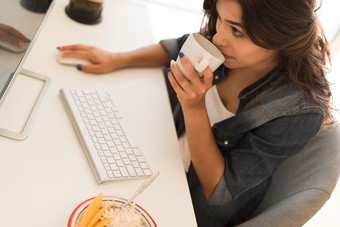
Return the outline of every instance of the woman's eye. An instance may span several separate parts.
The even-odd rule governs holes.
[[[237,37],[241,37],[243,34],[243,33],[239,31],[239,30],[234,27],[232,27],[233,34]]]

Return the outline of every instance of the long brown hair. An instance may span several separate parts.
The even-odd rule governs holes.
[[[325,112],[324,125],[329,125],[335,122],[332,112],[332,106],[331,101],[332,95],[329,83],[326,78],[327,68],[327,62],[330,62],[330,52],[329,45],[322,28],[315,13],[317,9],[315,0],[237,0],[242,10],[242,23],[247,34],[254,44],[264,48],[278,51],[279,59],[279,70],[286,70],[292,82],[300,89],[312,95],[316,103],[323,107]],[[205,11],[205,19],[201,29],[202,34],[211,40],[216,33],[216,25],[217,17],[216,4],[217,0],[204,0],[203,7]]]

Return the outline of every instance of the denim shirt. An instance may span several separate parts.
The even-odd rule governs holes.
[[[238,97],[239,105],[236,114],[232,117],[215,124],[212,129],[216,142],[225,160],[225,169],[223,177],[208,201],[205,196],[192,164],[190,167],[187,177],[197,221],[199,226],[230,226],[238,224],[246,220],[260,203],[271,182],[273,174],[283,161],[300,151],[311,138],[315,136],[321,127],[324,116],[324,110],[315,103],[310,95],[298,89],[291,81],[286,72],[275,69],[256,82],[241,91]],[[177,39],[164,40],[160,42],[169,53],[170,58],[176,57],[187,36],[186,35]],[[223,65],[214,72],[214,84],[224,80],[227,68]],[[175,116],[176,127],[180,128],[183,123],[183,115],[179,107]]]

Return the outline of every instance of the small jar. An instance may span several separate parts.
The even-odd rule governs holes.
[[[33,12],[40,13],[46,13],[52,1],[53,0],[20,0],[20,4],[26,9]]]
[[[91,25],[100,23],[102,19],[101,12],[102,14],[102,8],[103,0],[70,0],[70,1],[69,5],[65,8],[66,13],[69,17],[78,22],[85,24],[89,24]]]

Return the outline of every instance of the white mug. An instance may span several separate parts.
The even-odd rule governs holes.
[[[203,76],[203,71],[208,65],[213,72],[223,63],[225,59],[221,52],[220,52],[216,46],[207,39],[201,35],[197,33],[192,33],[187,39],[183,45],[180,51],[181,52],[188,57],[190,61],[193,65],[200,76]],[[179,68],[184,75],[189,79],[187,74],[183,66],[180,61],[179,55],[176,61]],[[198,62],[201,57],[202,59],[198,64]]]

